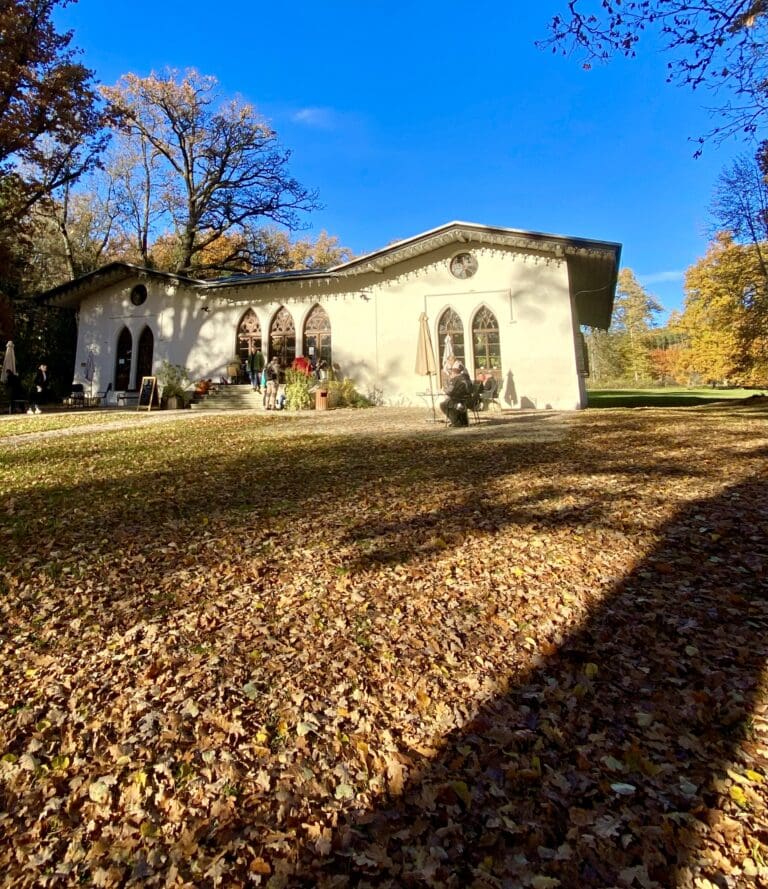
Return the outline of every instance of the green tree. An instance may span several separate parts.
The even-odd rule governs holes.
[[[183,74],[169,70],[163,78],[155,74],[142,78],[128,73],[113,87],[102,90],[143,167],[137,177],[143,176],[151,207],[161,200],[167,216],[161,220],[176,242],[174,272],[194,274],[211,269],[204,252],[225,234],[237,235],[259,220],[271,220],[290,229],[298,225],[298,213],[316,208],[316,195],[298,183],[288,172],[290,153],[279,146],[276,134],[251,105],[235,100],[221,103],[215,79],[191,69]],[[237,267],[235,256],[229,266],[224,262],[222,267]]]
[[[663,310],[659,302],[639,284],[632,270],[625,268],[619,272],[617,289],[612,320],[612,330],[619,340],[619,348],[622,355],[625,373],[635,384],[651,378],[651,370],[649,334],[655,323],[655,316]]]
[[[584,68],[596,61],[604,61],[617,54],[634,57],[643,36],[652,31],[659,33],[666,46],[668,57],[668,80],[694,88],[710,88],[727,96],[718,110],[723,123],[713,131],[722,135],[741,132],[750,135],[764,125],[768,106],[768,53],[765,46],[768,33],[768,3],[764,0],[723,0],[701,3],[684,0],[599,0],[569,0],[567,13],[555,15],[549,24],[550,37],[541,44],[565,55],[575,52],[582,56]]]
[[[596,386],[604,386],[616,384],[625,378],[625,366],[624,357],[621,351],[619,339],[614,332],[602,330],[596,328],[590,330],[584,335],[589,357],[589,374],[591,385]]]

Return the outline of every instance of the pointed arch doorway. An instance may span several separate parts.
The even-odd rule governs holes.
[[[115,391],[124,391],[130,389],[133,342],[133,338],[130,331],[127,327],[123,327],[118,337],[116,351],[114,382]]]
[[[147,325],[142,331],[138,341],[136,366],[137,370],[137,387],[142,377],[152,375],[153,364],[154,336],[150,328]]]

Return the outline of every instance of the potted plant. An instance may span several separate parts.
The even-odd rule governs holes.
[[[158,381],[162,389],[161,397],[167,409],[177,409],[185,407],[186,401],[186,389],[191,381],[189,373],[185,367],[171,364],[164,360],[158,374]]]

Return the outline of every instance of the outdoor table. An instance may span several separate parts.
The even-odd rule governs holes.
[[[444,419],[441,413],[438,417],[437,403],[436,400],[445,393],[439,392],[420,391],[415,393],[417,397],[421,398],[430,411],[429,422],[443,422]]]

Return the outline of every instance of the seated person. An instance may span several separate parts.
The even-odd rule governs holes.
[[[465,427],[469,425],[467,409],[467,401],[472,391],[472,384],[468,372],[461,362],[455,361],[451,367],[449,379],[445,386],[446,399],[440,404],[440,408],[447,418],[451,427]]]
[[[486,375],[483,385],[483,395],[486,397],[496,397],[497,391],[497,383],[495,379],[492,375]]]
[[[482,406],[487,409],[489,403],[496,400],[498,396],[498,384],[495,378],[490,374],[485,377],[481,394]]]

